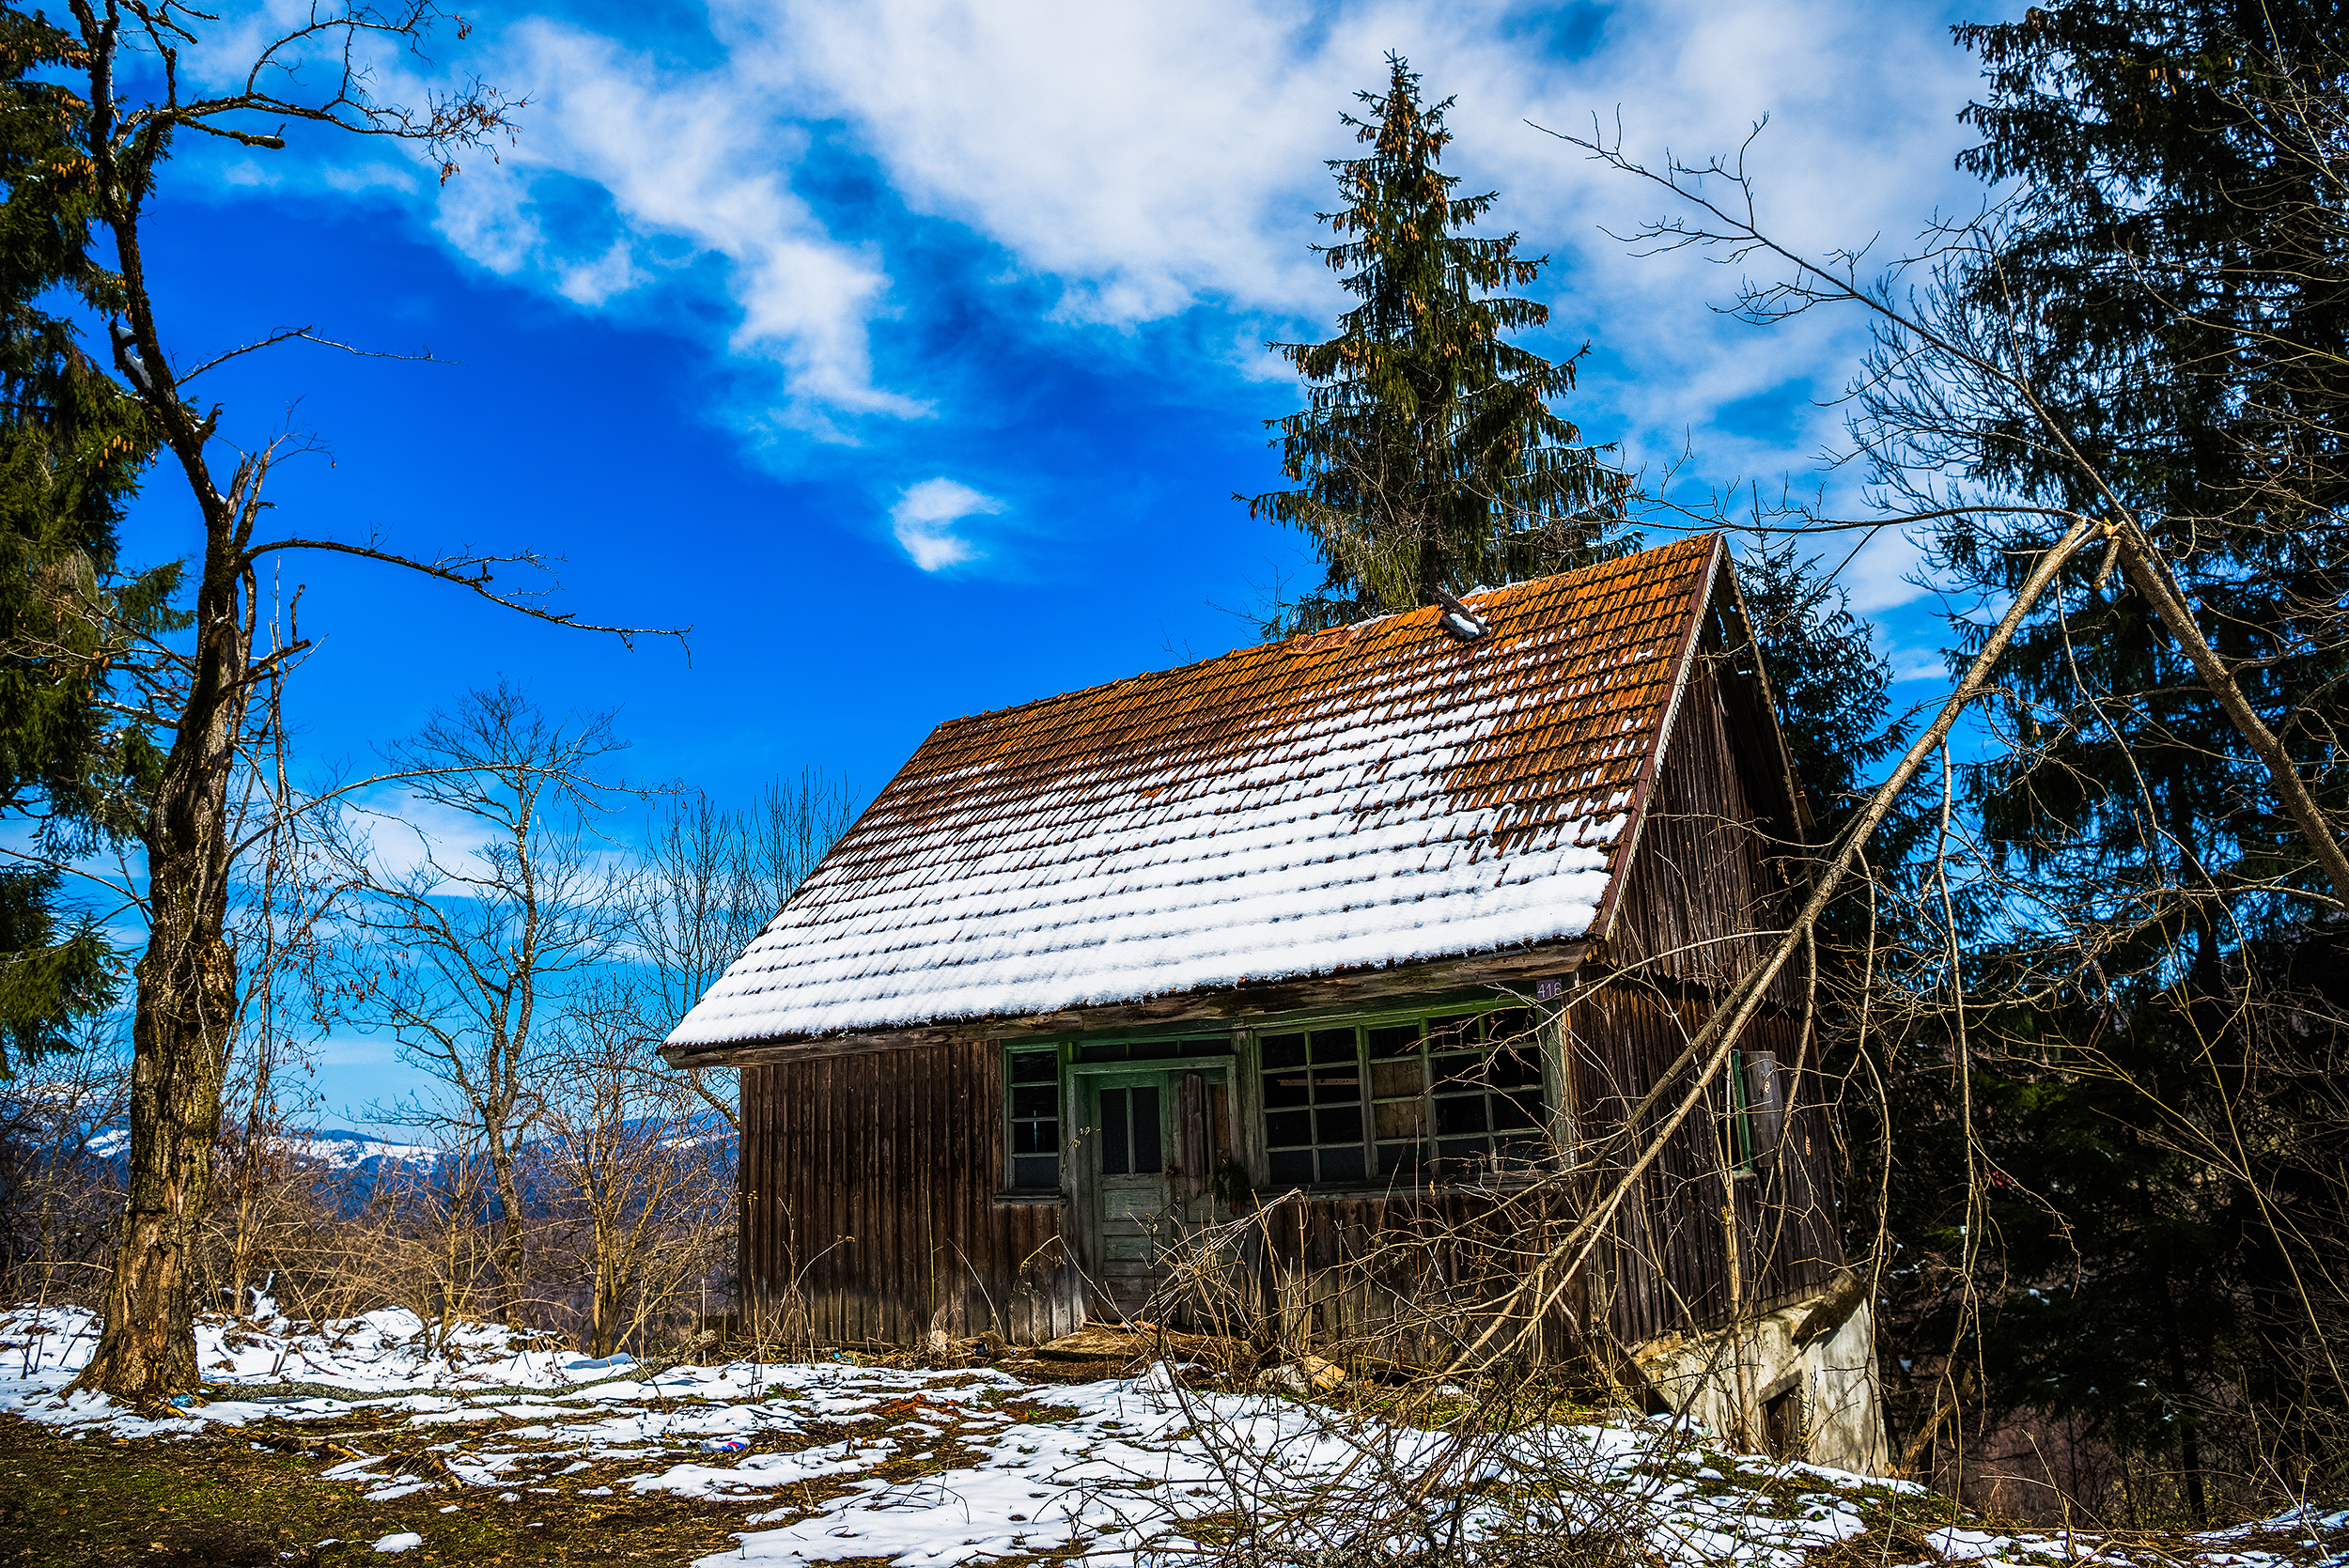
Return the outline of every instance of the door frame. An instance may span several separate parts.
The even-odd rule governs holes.
[[[1118,1087],[1097,1080],[1122,1078],[1156,1083],[1160,1089],[1161,1141],[1170,1157],[1179,1142],[1168,1135],[1178,1095],[1177,1082],[1181,1074],[1198,1071],[1206,1082],[1237,1083],[1236,1054],[1068,1063],[1065,1065],[1063,1162],[1068,1176],[1077,1248],[1082,1267],[1094,1281],[1102,1275],[1098,1198],[1092,1159],[1081,1155],[1082,1135],[1093,1129],[1093,1104],[1100,1087]]]

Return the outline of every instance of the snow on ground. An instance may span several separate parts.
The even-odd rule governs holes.
[[[1105,1568],[1157,1568],[1190,1551],[1203,1515],[1282,1511],[1310,1492],[1381,1504],[1432,1462],[1456,1467],[1423,1496],[1451,1497],[1562,1465],[1579,1479],[1567,1513],[1644,1538],[1659,1560],[1692,1567],[1798,1568],[1808,1552],[1859,1535],[1912,1486],[1715,1452],[1659,1422],[1550,1427],[1466,1456],[1446,1456],[1441,1436],[1266,1395],[1209,1394],[1185,1388],[1162,1366],[1140,1377],[1069,1386],[1026,1381],[1003,1370],[901,1371],[831,1361],[642,1368],[624,1355],[598,1360],[483,1326],[461,1326],[434,1345],[414,1314],[393,1309],[319,1327],[289,1322],[264,1300],[254,1318],[205,1320],[197,1333],[207,1394],[159,1420],[65,1388],[95,1343],[94,1320],[72,1308],[0,1312],[0,1411],[83,1434],[236,1440],[241,1428],[366,1419],[366,1431],[335,1436],[357,1454],[323,1472],[382,1500],[436,1486],[484,1490],[507,1502],[561,1496],[567,1472],[621,1469],[610,1485],[743,1505],[741,1548],[702,1560],[792,1565],[882,1556],[898,1568],[942,1568],[1023,1554],[1078,1552]],[[2348,1565],[2349,1514],[2295,1516],[2198,1538],[2204,1568]],[[2116,1568],[2149,1568],[2158,1560],[2117,1543],[1949,1527],[1925,1536],[1942,1559],[1993,1568],[2041,1568],[2091,1556]]]

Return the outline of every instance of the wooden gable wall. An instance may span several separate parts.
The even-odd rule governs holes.
[[[1595,1151],[1676,1060],[1730,984],[1759,961],[1798,907],[1803,853],[1797,814],[1765,691],[1715,617],[1686,691],[1612,929],[1586,969],[1566,1017],[1572,1097],[1583,1143]],[[1740,1042],[1745,1052],[1771,1052],[1782,1066],[1798,1067],[1779,1157],[1738,1177],[1724,1179],[1730,1087],[1720,1083],[1646,1171],[1619,1216],[1591,1304],[1625,1343],[1720,1324],[1736,1312],[1765,1311],[1823,1290],[1841,1264],[1832,1132],[1815,1061],[1805,1059],[1802,975],[1794,965],[1782,970]],[[1604,1193],[1611,1184],[1608,1157],[1585,1172],[1586,1190]],[[1691,1079],[1685,1070],[1650,1120],[1679,1105]],[[1721,1219],[1734,1193],[1735,1232]]]
[[[1794,886],[1804,852],[1766,714],[1755,715],[1757,695],[1721,655],[1700,656],[1690,675],[1613,919],[1596,960],[1615,973],[1715,991],[1758,963],[1797,907]],[[1799,993],[1791,973],[1782,973],[1770,997],[1779,1005],[1798,1005]]]

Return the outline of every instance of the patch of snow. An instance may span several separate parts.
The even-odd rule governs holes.
[[[95,1337],[87,1315],[70,1310],[0,1312],[0,1409],[71,1433],[241,1441],[244,1425],[265,1418],[295,1423],[363,1413],[382,1455],[362,1453],[321,1472],[383,1499],[440,1484],[388,1471],[389,1454],[428,1445],[461,1491],[509,1504],[558,1493],[547,1479],[616,1460],[631,1473],[578,1495],[661,1494],[743,1506],[739,1548],[703,1560],[703,1568],[745,1561],[797,1568],[849,1558],[878,1558],[898,1568],[971,1568],[1010,1556],[1082,1556],[1091,1568],[1140,1568],[1196,1555],[1195,1520],[1230,1512],[1274,1513],[1311,1494],[1372,1509],[1392,1506],[1395,1474],[1424,1474],[1429,1496],[1512,1496],[1511,1472],[1585,1477],[1589,1505],[1639,1542],[1657,1568],[1802,1568],[1811,1554],[1862,1534],[1888,1483],[1818,1467],[1728,1453],[1664,1422],[1623,1414],[1618,1423],[1536,1427],[1469,1451],[1446,1449],[1443,1434],[1377,1426],[1378,1462],[1366,1466],[1363,1423],[1285,1397],[1186,1389],[1162,1364],[1139,1376],[1070,1387],[1029,1384],[997,1368],[942,1374],[829,1362],[675,1366],[651,1378],[515,1341],[506,1330],[467,1324],[435,1345],[412,1317],[390,1311],[327,1325],[205,1319],[198,1344],[207,1357],[257,1331],[279,1348],[207,1386],[207,1401],[154,1422],[94,1395],[62,1393]],[[2196,1538],[2206,1548],[2174,1568],[2340,1568],[2349,1558],[2323,1544],[2284,1556],[2277,1541],[2339,1539],[2349,1513],[2306,1511]],[[2060,1539],[1958,1524],[1929,1533],[1937,1554],[1986,1568],[2062,1560]],[[278,1352],[331,1392],[264,1396]],[[897,1481],[881,1471],[944,1452],[954,1459],[935,1472]],[[502,1416],[526,1423],[492,1433],[456,1419]],[[739,1458],[703,1450],[711,1439],[748,1444]]]

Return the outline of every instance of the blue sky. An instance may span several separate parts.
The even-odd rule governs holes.
[[[388,569],[318,556],[279,558],[318,649],[298,676],[293,714],[317,762],[357,761],[474,684],[512,676],[552,709],[617,707],[638,774],[742,800],[776,772],[824,766],[870,794],[939,721],[1213,654],[1252,639],[1238,616],[1276,577],[1311,571],[1298,547],[1229,499],[1277,482],[1261,423],[1298,403],[1264,339],[1325,334],[1342,296],[1309,250],[1331,187],[1320,162],[1352,150],[1337,116],[1401,49],[1436,96],[1456,93],[1455,173],[1501,193],[1492,223],[1554,260],[1534,292],[1554,309],[1544,352],[1594,349],[1568,416],[1651,474],[1688,446],[1688,482],[1816,480],[1863,324],[1828,317],[1760,333],[1714,314],[1736,274],[1691,256],[1641,258],[1610,236],[1662,210],[1654,196],[1528,126],[1616,121],[1641,156],[1729,152],[1766,115],[1754,154],[1768,223],[1805,246],[1907,241],[1937,210],[1971,210],[1981,193],[1951,170],[1974,75],[1946,28],[1976,8],[1785,0],[1648,5],[1286,5],[1224,0],[1146,8],[917,0],[742,5],[482,6],[472,39],[378,71],[387,97],[474,74],[529,98],[516,138],[443,186],[393,144],[309,135],[283,153],[187,147],[149,241],[168,342],[183,364],[283,325],[446,363],[394,363],[293,344],[214,374],[231,440],[308,431],[322,447],[275,477],[276,527],[413,551],[537,550],[562,557],[560,606],[589,619],[693,628],[688,651],[538,626]],[[1898,539],[1855,562],[1849,581],[1906,666],[1925,667],[1936,633]],[[188,549],[187,510],[161,473],[133,518],[132,551],[148,560]],[[397,1082],[377,1046],[340,1041],[329,1050],[329,1099],[355,1104]]]

